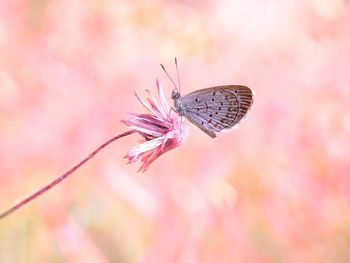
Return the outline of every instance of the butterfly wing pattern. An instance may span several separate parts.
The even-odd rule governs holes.
[[[211,137],[215,138],[217,132],[234,127],[246,114],[253,102],[253,93],[248,87],[240,85],[227,85],[221,86],[212,87],[195,91],[184,96],[180,96],[175,100],[181,100],[177,103],[181,108],[176,110],[187,119],[194,124]]]

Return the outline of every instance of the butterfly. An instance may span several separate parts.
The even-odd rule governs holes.
[[[178,87],[162,65],[161,66],[166,74],[175,86],[171,96],[174,101],[175,110],[179,115],[184,117],[212,138],[216,138],[216,133],[232,128],[246,115],[253,102],[253,93],[251,89],[242,85],[227,85],[211,87],[194,91],[181,97],[180,90],[180,82],[177,64],[177,60],[175,57],[175,62],[178,79]]]

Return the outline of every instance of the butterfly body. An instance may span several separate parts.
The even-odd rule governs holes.
[[[224,85],[198,90],[190,93],[182,97],[177,89],[172,92],[172,97],[174,101],[175,111],[181,116],[183,116],[211,137],[215,138],[217,132],[234,127],[246,114],[253,102],[253,93],[248,87],[240,85]]]

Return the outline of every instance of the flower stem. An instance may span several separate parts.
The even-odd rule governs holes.
[[[135,130],[131,130],[129,131],[128,131],[113,137],[104,143],[95,150],[89,154],[86,158],[81,161],[69,170],[48,184],[15,205],[2,213],[0,213],[0,220],[6,217],[17,210],[18,209],[24,206],[52,188],[68,177],[78,169],[84,164],[95,156],[97,153],[110,144],[114,141],[119,139],[120,138],[124,137],[136,132]]]

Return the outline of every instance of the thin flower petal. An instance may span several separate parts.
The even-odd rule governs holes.
[[[156,114],[156,113],[152,107],[150,106],[152,105],[150,105],[140,97],[138,95],[135,91],[134,94],[136,97],[140,102],[146,109],[154,114]]]
[[[167,103],[167,101],[164,95],[163,90],[161,87],[161,86],[158,80],[156,82],[158,94],[159,94],[159,98],[161,107],[162,110],[164,115],[169,115],[170,110],[171,108]]]
[[[162,138],[157,138],[152,140],[151,140],[135,146],[131,149],[129,151],[127,155],[128,156],[136,156],[138,159],[141,153],[147,152],[156,148],[162,143]]]

